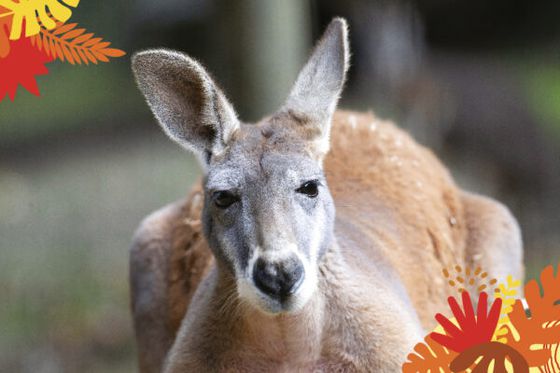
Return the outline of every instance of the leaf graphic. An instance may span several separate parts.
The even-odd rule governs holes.
[[[63,24],[58,27],[57,26],[55,30],[53,30],[53,35],[57,35],[62,34],[69,31],[77,26],[77,23],[71,23],[69,24]]]
[[[64,22],[68,20],[72,14],[70,7],[74,8],[78,6],[80,0],[44,0],[22,1],[16,2],[13,0],[0,0],[0,6],[8,10],[13,17],[11,30],[9,38],[12,40],[17,40],[21,38],[23,27],[23,21],[25,21],[25,37],[37,35],[41,30],[41,25],[48,30],[55,28],[58,24],[54,21]]]
[[[560,272],[554,278],[554,270],[552,266],[548,266],[541,273],[541,282],[543,289],[542,297],[538,283],[533,279],[525,285],[525,293],[531,316],[527,316],[521,300],[516,301],[509,315],[510,320],[513,327],[506,326],[510,336],[507,340],[507,344],[519,351],[525,358],[531,367],[541,367],[553,364],[555,359],[552,355],[556,355],[560,341]]]
[[[75,29],[68,32],[64,34],[61,38],[62,40],[73,39],[82,34],[87,30],[83,29]]]
[[[509,319],[508,315],[512,310],[514,304],[516,300],[515,298],[517,294],[517,289],[520,285],[521,281],[517,280],[514,281],[511,275],[507,277],[506,284],[499,284],[495,292],[495,298],[499,298],[502,299],[502,306],[500,318],[498,322],[498,330],[496,333],[497,341],[504,343],[507,341],[507,337],[504,336],[507,334],[507,328],[504,326],[509,323]]]
[[[4,8],[0,7],[0,58],[5,58],[9,54],[10,50],[10,44],[8,36],[9,32],[11,28],[11,14],[8,14]]]
[[[492,372],[497,373],[507,373],[506,362],[509,360],[515,373],[529,373],[529,367],[523,356],[517,351],[510,346],[497,342],[488,342],[470,347],[462,352],[451,362],[450,366],[451,372],[463,372],[472,367],[472,373],[484,373],[489,372],[491,363],[494,362]]]
[[[488,297],[485,292],[480,292],[476,315],[475,314],[470,296],[467,291],[462,291],[462,296],[463,308],[460,307],[457,301],[454,297],[449,297],[448,300],[449,305],[459,325],[459,328],[447,318],[441,314],[436,314],[436,319],[444,329],[446,334],[432,332],[430,335],[435,341],[456,352],[461,352],[473,346],[491,341],[495,331],[501,308],[501,299],[495,299],[488,312],[487,301]]]
[[[10,53],[4,58],[0,58],[0,102],[7,96],[13,101],[17,91],[18,86],[20,85],[33,94],[39,96],[39,89],[36,80],[36,76],[48,74],[48,70],[45,66],[46,63],[51,61],[51,57],[47,56],[44,52],[40,52],[37,48],[32,46],[28,38],[21,39],[10,43]]]
[[[408,355],[408,361],[403,364],[402,369],[403,373],[415,373],[419,372],[423,373],[430,372],[440,372],[440,369],[447,373],[449,370],[449,365],[457,355],[457,353],[444,347],[436,342],[428,335],[425,339],[425,343],[418,343],[414,348],[415,352]]]
[[[42,29],[40,34],[36,35],[31,38],[33,43],[40,50],[44,49],[46,53],[56,59],[69,62],[71,64],[84,64],[88,65],[90,62],[96,64],[100,61],[105,62],[109,62],[109,58],[114,58],[123,56],[127,53],[121,50],[109,47],[111,43],[104,41],[99,37],[94,37],[94,33],[86,33],[85,28],[77,28],[78,23],[64,24],[59,23],[55,29],[50,31]]]

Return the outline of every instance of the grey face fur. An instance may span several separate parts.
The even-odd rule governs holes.
[[[331,243],[333,234],[334,208],[322,169],[322,161],[328,149],[331,120],[343,85],[348,64],[348,46],[345,20],[335,19],[331,23],[298,78],[284,106],[275,114],[255,124],[244,124],[239,121],[232,106],[201,65],[186,55],[171,51],[153,50],[137,53],[133,59],[133,69],[139,86],[152,110],[165,132],[174,140],[196,154],[205,170],[205,203],[203,213],[204,231],[210,246],[221,266],[235,277],[240,298],[266,312],[275,313],[299,310],[309,299],[317,288],[319,260]]]

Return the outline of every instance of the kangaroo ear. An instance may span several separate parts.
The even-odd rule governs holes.
[[[135,54],[132,60],[132,68],[139,86],[156,118],[167,135],[182,146],[195,152],[203,166],[207,165],[212,155],[222,152],[240,125],[235,112],[232,106],[202,66],[195,60],[181,53],[164,50],[149,50]]]
[[[335,18],[331,22],[316,46],[309,60],[299,74],[287,100],[281,111],[286,111],[305,119],[304,124],[312,127],[311,132],[320,135],[314,139],[319,142],[319,147],[325,154],[329,146],[329,136],[332,117],[337,105],[345,80],[349,64],[349,47],[346,21],[342,18]]]

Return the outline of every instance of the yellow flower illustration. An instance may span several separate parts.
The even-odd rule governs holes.
[[[19,3],[12,0],[0,0],[0,6],[9,11],[1,14],[2,17],[12,16],[12,25],[9,40],[17,40],[22,37],[23,21],[25,21],[25,37],[33,36],[39,33],[41,29],[41,25],[48,30],[55,28],[57,24],[55,21],[64,22],[71,18],[72,12],[68,7],[75,7],[79,4],[79,0],[19,0]]]

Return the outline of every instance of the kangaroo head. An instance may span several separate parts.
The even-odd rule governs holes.
[[[205,199],[202,219],[206,237],[219,265],[235,277],[240,298],[268,313],[297,311],[309,300],[317,287],[319,261],[331,243],[333,235],[334,207],[323,172],[322,161],[328,151],[331,121],[344,83],[349,57],[346,24],[342,18],[331,22],[296,81],[286,102],[279,111],[255,124],[240,123],[232,106],[202,66],[184,54],[163,50],[150,50],[136,54],[133,59],[133,68],[139,87],[164,131],[175,141],[196,154],[205,171],[204,185]]]

